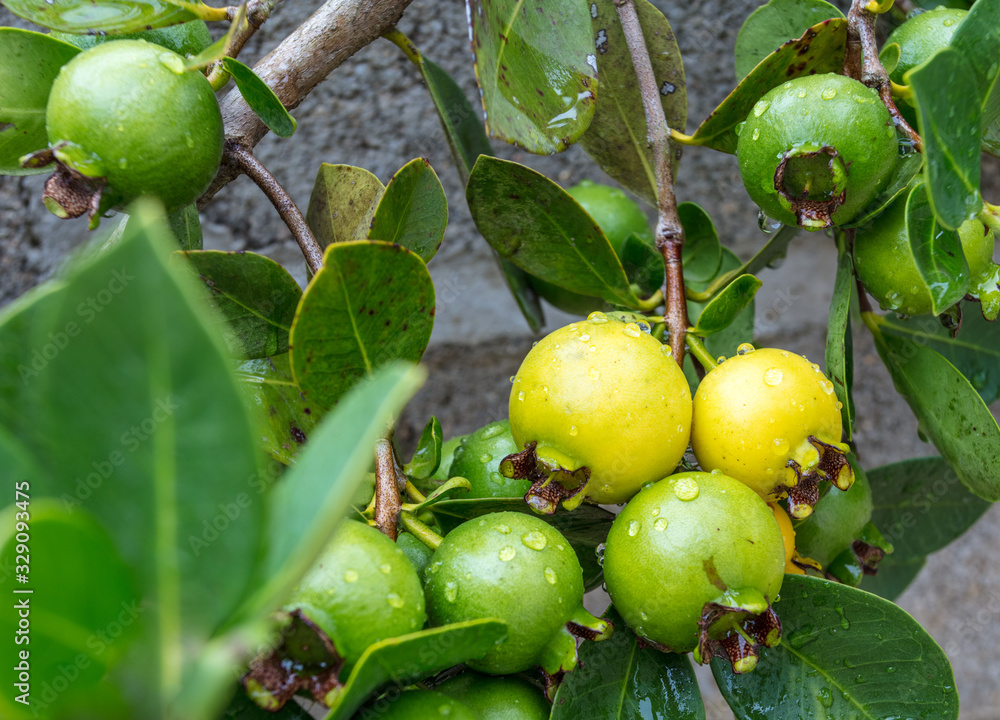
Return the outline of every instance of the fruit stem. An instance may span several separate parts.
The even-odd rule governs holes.
[[[400,494],[401,486],[405,488],[405,475],[402,475],[392,442],[391,432],[378,440],[375,447],[375,471],[376,475],[375,494],[375,522],[380,531],[395,541],[398,535],[398,525],[402,503]]]
[[[892,97],[892,85],[887,73],[879,58],[879,51],[875,31],[875,25],[879,14],[867,10],[868,0],[853,0],[848,16],[848,28],[847,49],[843,69],[845,75],[861,81],[867,86],[876,90],[892,118],[896,129],[909,137],[916,152],[923,152],[923,141],[918,132],[910,126],[898,109]]]
[[[404,54],[417,68],[421,68],[422,64],[422,58],[419,51],[413,42],[397,28],[394,27],[381,36],[396,45]]]
[[[251,150],[232,139],[226,139],[223,161],[231,164],[254,181],[271,202],[299,245],[309,267],[315,275],[323,268],[323,251],[309,227],[301,212],[272,174],[254,155]]]
[[[710,371],[717,367],[717,363],[708,351],[700,337],[689,332],[686,336],[686,342],[692,354],[704,368],[706,371]]]
[[[679,365],[683,364],[685,348],[685,335],[689,325],[686,302],[681,249],[685,239],[684,230],[679,218],[674,190],[670,140],[671,132],[664,113],[659,90],[633,0],[613,0],[630,52],[644,106],[647,129],[647,140],[653,151],[656,171],[659,216],[656,228],[656,243],[665,261],[665,283],[664,287],[665,309],[664,319],[670,334],[670,343],[674,358]]]
[[[419,504],[424,503],[427,499],[411,481],[407,480],[405,488],[405,491],[409,499],[414,503]]]
[[[705,143],[703,140],[694,138],[694,136],[685,134],[671,128],[669,131],[670,139],[681,144],[691,146],[701,146]]]
[[[400,522],[404,528],[432,550],[436,550],[443,540],[442,536],[433,531],[432,529],[408,512],[402,512],[400,515]]]
[[[901,99],[909,99],[913,97],[913,93],[912,86],[908,85],[900,85],[890,80],[890,84],[893,97]]]
[[[790,241],[799,233],[800,227],[792,225],[783,225],[760,250],[757,254],[741,267],[718,276],[703,292],[698,292],[688,289],[686,297],[693,302],[704,303],[712,299],[734,279],[740,275],[749,274],[755,275],[778,257],[783,257]]]
[[[640,300],[637,309],[643,312],[648,312],[653,310],[663,302],[663,293],[661,288],[648,298],[644,300]]]

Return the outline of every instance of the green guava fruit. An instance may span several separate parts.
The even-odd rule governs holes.
[[[511,434],[509,421],[503,420],[491,423],[466,436],[454,454],[454,458],[450,471],[451,475],[464,477],[470,482],[471,488],[467,494],[459,494],[459,498],[496,498],[523,497],[531,487],[531,482],[527,480],[510,479],[502,475],[499,470],[501,462],[506,456],[519,450]]]
[[[552,709],[540,689],[518,676],[487,676],[471,671],[467,671],[435,687],[434,689],[467,705],[477,712],[480,720],[548,720]]]

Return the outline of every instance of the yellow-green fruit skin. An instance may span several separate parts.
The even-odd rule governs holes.
[[[706,602],[726,603],[724,594],[757,591],[767,602],[776,600],[784,576],[785,554],[781,530],[768,505],[744,484],[723,474],[686,471],[645,488],[629,502],[615,520],[607,538],[603,565],[605,582],[615,608],[638,635],[680,653],[695,649],[699,636],[698,624]],[[735,612],[712,629],[720,636],[744,617]]]
[[[349,663],[355,663],[367,647],[378,641],[418,631],[426,621],[424,593],[418,575],[402,550],[390,539],[374,528],[360,522],[344,521],[312,567],[293,592],[284,609],[289,612],[296,610],[304,613],[330,637],[340,655]]]
[[[466,704],[439,692],[427,690],[410,690],[389,701],[387,707],[378,702],[373,709],[357,716],[382,720],[481,720],[479,714]]]
[[[686,450],[690,433],[692,408],[690,390],[685,377],[666,347],[633,323],[626,324],[597,313],[587,320],[565,326],[549,334],[529,352],[514,379],[509,402],[509,416],[512,435],[519,449],[531,442],[537,442],[536,451],[541,458],[573,471],[586,465],[591,472],[585,495],[595,503],[622,503],[634,495],[644,483],[660,480],[674,470]]]
[[[64,66],[51,87],[46,114],[47,136],[59,159],[87,175],[107,178],[101,207],[119,207],[145,194],[157,197],[170,212],[196,200],[215,177],[222,155],[224,136],[221,114],[212,89],[205,76],[196,71],[183,71],[185,59],[168,49],[140,40],[121,40],[85,50]]]
[[[796,78],[772,89],[755,104],[740,132],[737,147],[739,170],[748,194],[765,214],[787,225],[797,225],[797,218],[775,188],[775,173],[786,152],[818,152],[825,146],[835,148],[847,170],[846,198],[832,215],[833,225],[840,225],[849,221],[868,205],[888,183],[898,156],[898,143],[891,117],[875,91],[853,79],[835,74],[823,74]]]
[[[691,446],[702,469],[710,471],[718,470],[745,483],[767,501],[773,501],[783,494],[787,486],[796,483],[796,474],[787,464],[792,459],[805,470],[814,469],[819,460],[819,453],[809,440],[810,435],[828,444],[841,443],[842,419],[833,384],[806,358],[781,349],[764,348],[730,358],[709,372],[699,386],[694,398]]]
[[[933,310],[931,295],[918,270],[909,241],[905,214],[907,194],[896,200],[870,224],[858,230],[855,237],[854,254],[855,271],[867,290],[883,309],[910,316],[931,314]],[[970,292],[980,295],[984,315],[995,318],[1000,310],[1000,293],[996,286],[1000,278],[1000,271],[992,260],[995,241],[994,234],[978,219],[972,218],[958,227],[958,235],[970,269]]]

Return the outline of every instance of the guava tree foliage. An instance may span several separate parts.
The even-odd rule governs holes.
[[[179,0],[2,0],[40,31],[0,28],[0,173],[49,175],[41,202],[66,221],[86,215],[98,237],[62,273],[0,312],[0,470],[10,503],[0,512],[5,603],[0,626],[16,652],[0,671],[2,717],[203,718],[304,717],[296,697],[313,699],[326,717],[490,717],[501,707],[530,718],[704,718],[691,660],[707,663],[737,718],[958,718],[959,701],[947,656],[914,620],[893,603],[933,553],[962,534],[1000,497],[1000,428],[987,406],[1000,396],[1000,269],[992,260],[1000,209],[980,197],[980,154],[1000,154],[1000,0],[978,0],[964,9],[893,8],[892,0],[855,0],[848,16],[822,0],[771,0],[747,17],[736,42],[736,88],[689,136],[683,63],[668,20],[648,0],[466,0],[481,109],[396,26],[407,0],[329,1],[252,70],[235,57],[280,3],[258,0],[223,8]],[[297,126],[288,111],[353,52],[381,37],[399,47],[423,79],[465,188],[469,210],[532,331],[543,326],[543,298],[582,317],[537,344],[512,382],[511,417],[463,438],[447,437],[432,416],[407,463],[396,452],[392,423],[418,387],[435,314],[435,288],[427,268],[444,238],[449,206],[435,170],[420,157],[384,181],[363,168],[322,163],[304,214],[252,152],[267,131],[289,139]],[[824,369],[786,351],[754,347],[753,297],[791,242],[836,244]],[[865,469],[854,437],[852,335],[866,331],[938,456]],[[304,290],[280,264],[260,255],[203,250],[197,210],[240,173],[258,184],[298,241],[310,274]],[[734,154],[769,240],[745,263],[721,242],[708,211],[673,194],[683,147]],[[579,143],[601,169],[659,213],[652,234],[619,190],[565,188],[527,166],[493,156],[490,137],[545,155]],[[581,608],[582,594],[606,582],[614,602],[600,619]],[[619,518],[598,502],[628,503]],[[876,23],[897,28],[879,45]],[[205,22],[227,25],[213,43]]]

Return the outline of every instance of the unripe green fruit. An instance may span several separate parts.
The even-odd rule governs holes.
[[[919,13],[908,19],[888,36],[885,46],[895,43],[899,45],[899,59],[894,69],[889,73],[890,79],[898,84],[905,84],[905,74],[911,69],[923,63],[935,53],[949,44],[956,30],[967,14],[967,10],[940,7],[928,11]]]
[[[423,577],[423,573],[430,562],[434,552],[410,532],[399,532],[396,543],[410,562],[419,577]]]
[[[427,606],[434,625],[442,625],[484,618],[496,618],[507,622],[507,638],[479,659],[467,661],[471,668],[491,674],[511,674],[540,665],[550,674],[574,668],[577,659],[575,641],[567,629],[567,623],[596,629],[598,635],[607,631],[607,625],[585,612],[581,604],[584,588],[582,570],[574,551],[566,539],[550,525],[534,516],[512,512],[501,512],[470,520],[457,527],[445,536],[425,574]]]
[[[509,422],[505,420],[489,424],[467,436],[455,452],[450,475],[464,477],[470,482],[471,488],[467,494],[458,495],[462,498],[495,498],[522,497],[532,485],[530,481],[506,478],[499,471],[500,464],[504,457],[519,450],[512,437]]]
[[[684,455],[688,442],[691,422],[690,389],[684,375],[666,347],[634,323],[624,323],[595,312],[585,321],[574,323],[550,333],[529,352],[514,378],[509,405],[511,433],[519,449],[534,441],[537,458],[549,467],[573,471],[586,466],[591,473],[584,491],[585,497],[596,503],[622,503],[635,494],[644,483],[656,481],[671,473]]]
[[[906,220],[907,193],[898,198],[869,225],[857,231],[854,246],[854,261],[856,273],[868,291],[884,309],[911,316],[931,314],[933,310],[930,292],[920,274],[910,245]],[[995,319],[1000,313],[1000,268],[992,260],[995,241],[994,233],[974,217],[958,227],[958,235],[969,266],[970,280],[969,294],[980,300],[983,314],[987,319]]]
[[[89,49],[105,42],[124,40],[143,40],[164,47],[182,56],[194,56],[209,46],[212,40],[207,24],[202,20],[194,20],[176,25],[131,33],[115,34],[75,34],[53,31],[49,34],[54,38],[69,43],[83,49]]]
[[[470,670],[436,687],[435,690],[464,703],[478,713],[480,720],[546,720],[550,717],[551,707],[540,690],[529,682],[517,676],[484,676]]]
[[[748,193],[765,214],[785,224],[816,230],[850,221],[882,191],[892,174],[898,155],[897,136],[890,116],[876,92],[856,80],[836,74],[797,77],[771,90],[757,102],[740,131],[737,149],[740,173]]]
[[[607,539],[603,565],[606,586],[616,609],[639,636],[677,653],[691,651],[700,644],[699,624],[709,603],[739,609],[722,615],[709,630],[709,638],[720,639],[749,616],[765,613],[781,588],[785,563],[784,546],[779,526],[767,504],[743,483],[720,473],[686,472],[672,476],[641,490],[615,519]]]
[[[755,350],[748,345],[708,373],[699,386],[693,402],[692,449],[702,468],[709,471],[718,470],[745,483],[767,501],[773,502],[791,490],[793,494],[811,478],[815,489],[816,474],[847,489],[853,478],[850,467],[843,457],[841,412],[833,384],[806,358],[783,350],[766,348]],[[807,500],[796,500],[803,505],[790,503],[790,513],[797,518],[805,517],[810,510]]]
[[[170,212],[196,200],[214,178],[221,160],[224,138],[221,114],[210,84],[201,72],[184,70],[184,59],[170,50],[139,40],[120,40],[83,51],[62,68],[51,89],[46,114],[47,137],[60,163],[89,178],[105,178],[106,184],[102,191],[101,208],[119,207],[143,195],[156,196]]]
[[[364,717],[378,718],[378,720],[482,720],[479,714],[467,705],[443,693],[427,690],[413,690],[402,693],[383,708],[377,703],[374,711],[365,714]]]
[[[402,550],[386,536],[370,526],[354,521],[344,521],[312,568],[300,582],[284,608],[286,612],[298,611],[331,639],[339,655],[349,664],[355,663],[369,646],[378,641],[414,632],[422,627],[426,618],[423,590],[416,572]],[[289,641],[288,651],[292,657],[307,660],[313,648],[297,647]]]
[[[642,209],[621,190],[613,187],[586,180],[566,190],[583,208],[603,231],[615,253],[620,256],[626,240],[632,233],[650,245],[654,246],[654,239],[649,227],[648,219]],[[569,313],[585,316],[593,311],[606,309],[607,305],[602,299],[573,292],[531,276],[530,281],[537,293],[555,307]]]

